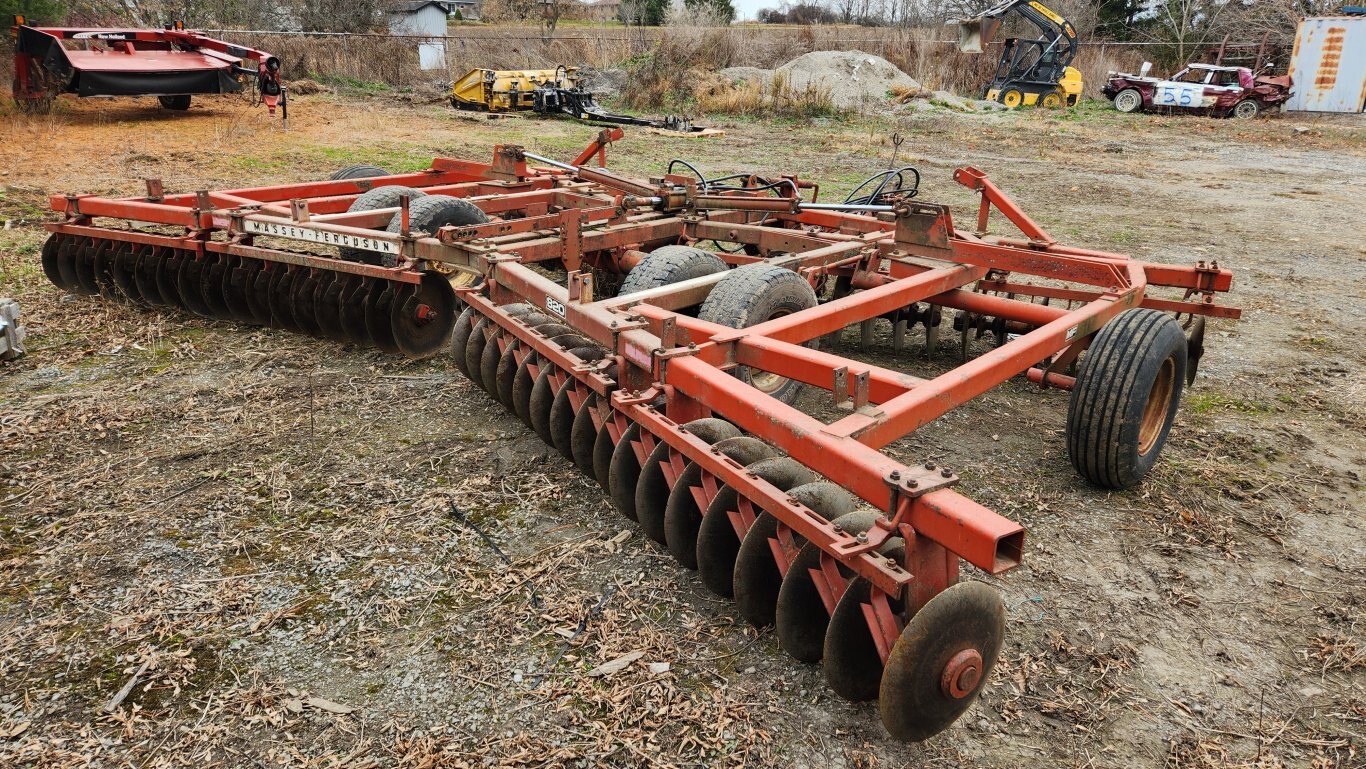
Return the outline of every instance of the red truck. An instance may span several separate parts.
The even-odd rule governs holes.
[[[1139,75],[1111,72],[1102,91],[1120,112],[1130,113],[1142,110],[1197,111],[1214,116],[1250,119],[1282,104],[1290,97],[1290,77],[1255,76],[1249,68],[1192,63],[1168,80],[1147,76],[1150,66],[1146,61]]]

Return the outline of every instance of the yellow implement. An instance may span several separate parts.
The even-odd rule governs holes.
[[[561,66],[554,69],[532,70],[507,70],[473,69],[453,83],[450,95],[453,105],[460,108],[494,112],[535,110],[535,92],[539,89],[573,89],[578,87],[572,76],[578,69]]]
[[[473,69],[453,83],[450,97],[452,105],[457,108],[497,113],[519,111],[530,111],[545,114],[566,114],[581,120],[639,126],[675,133],[709,135],[708,130],[691,124],[687,118],[671,116],[661,119],[649,119],[606,112],[595,101],[592,93],[581,88],[574,76],[578,68],[561,65],[554,69],[532,70],[507,70]]]

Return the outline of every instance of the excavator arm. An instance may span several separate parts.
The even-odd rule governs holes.
[[[1060,67],[1068,66],[1076,56],[1078,46],[1076,32],[1068,21],[1037,0],[1007,0],[973,18],[959,21],[960,38],[959,49],[969,53],[982,53],[985,45],[994,39],[1006,16],[1013,12],[1020,14],[1040,30],[1045,55],[1055,53]]]

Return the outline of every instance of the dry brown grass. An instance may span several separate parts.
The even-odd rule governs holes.
[[[807,52],[825,50],[857,50],[884,57],[931,90],[945,90],[976,97],[996,66],[994,50],[983,55],[964,54],[944,39],[947,33],[939,29],[874,29],[838,26],[798,27],[722,27],[679,25],[663,28],[575,27],[560,30],[554,38],[545,38],[538,27],[497,26],[460,28],[447,41],[447,72],[422,72],[418,67],[414,42],[381,37],[266,35],[223,33],[223,37],[277,53],[290,75],[345,79],[403,87],[418,83],[448,80],[472,68],[550,68],[559,64],[632,68],[640,77],[626,101],[634,107],[676,106],[681,96],[692,93],[697,71],[713,71],[732,66],[774,68]],[[1096,97],[1109,69],[1137,69],[1142,59],[1141,51],[1129,45],[1084,46],[1076,63],[1087,84],[1087,96]]]

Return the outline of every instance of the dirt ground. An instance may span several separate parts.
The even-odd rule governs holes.
[[[169,192],[309,180],[356,161],[415,170],[437,155],[484,159],[497,141],[567,159],[596,132],[571,121],[458,117],[442,105],[323,95],[295,99],[289,132],[240,100],[204,101],[182,116],[163,113],[146,100],[68,102],[51,118],[0,115],[0,293],[22,302],[30,352],[0,371],[0,766],[389,767],[593,766],[972,767],[1349,767],[1366,765],[1366,529],[1361,481],[1366,445],[1366,245],[1366,125],[1359,119],[1277,118],[1247,122],[1112,114],[915,115],[803,124],[717,121],[727,137],[699,141],[633,134],[609,152],[609,166],[645,175],[682,156],[713,172],[796,170],[839,195],[888,162],[893,131],[906,137],[899,156],[925,173],[922,197],[971,211],[972,197],[949,179],[956,165],[982,167],[1062,241],[1176,263],[1212,258],[1237,273],[1229,302],[1245,309],[1244,319],[1212,324],[1205,358],[1157,470],[1135,491],[1105,494],[1080,481],[1064,455],[1065,394],[1013,381],[889,448],[899,458],[947,462],[964,476],[961,491],[1028,527],[1026,563],[993,583],[1008,601],[1008,636],[1002,659],[980,702],[950,730],[920,745],[889,742],[872,705],[848,705],[827,690],[820,668],[797,664],[614,511],[605,494],[441,358],[419,363],[334,343],[61,294],[37,265],[47,193],[139,194],[142,177],[162,176]],[[957,361],[953,344],[926,361],[921,337],[894,356],[882,328],[869,357],[917,373],[941,372]],[[600,677],[588,670],[633,651],[644,654],[632,667]]]

